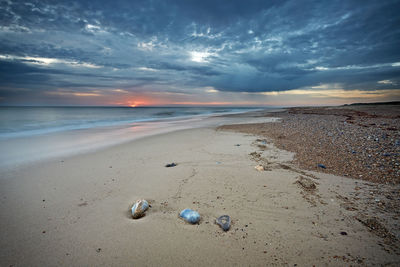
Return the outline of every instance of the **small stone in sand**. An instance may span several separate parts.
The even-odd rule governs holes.
[[[316,184],[309,178],[305,178],[307,177],[300,176],[298,180],[295,183],[299,184],[303,189],[310,191],[312,191],[316,189]]]
[[[178,165],[175,163],[168,163],[170,164],[166,164],[165,167],[169,168],[170,167],[174,167]]]
[[[258,165],[254,167],[256,170],[260,171],[264,171],[264,167],[262,165]]]
[[[80,207],[86,206],[89,204],[86,202],[87,201],[83,202],[77,205]]]
[[[320,168],[326,169],[326,166],[323,164],[318,164],[317,166]]]

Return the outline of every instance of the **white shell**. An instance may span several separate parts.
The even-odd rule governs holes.
[[[149,207],[149,205],[147,201],[143,199],[139,200],[137,200],[134,205],[133,205],[131,209],[132,217],[133,219],[137,219],[143,216],[144,216],[145,212]]]
[[[265,170],[263,166],[259,165],[258,165],[254,167],[256,170],[260,171],[264,171]]]

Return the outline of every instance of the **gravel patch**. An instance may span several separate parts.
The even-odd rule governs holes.
[[[400,105],[367,105],[365,106],[325,107],[307,108],[293,108],[280,112],[263,114],[264,116],[279,117],[282,121],[273,123],[234,125],[229,125],[218,127],[224,130],[233,130],[262,136],[271,139],[278,148],[296,153],[295,160],[299,167],[304,169],[323,172],[385,184],[400,184]]]

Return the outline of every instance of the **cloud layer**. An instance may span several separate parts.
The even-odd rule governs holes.
[[[400,84],[400,1],[210,1],[162,0],[140,1],[14,1],[0,1],[0,100],[0,104],[54,104],[73,103],[78,97],[92,100],[75,103],[112,104],[122,104],[127,95],[135,95],[151,99],[159,99],[159,104],[176,102],[211,101],[217,96],[226,97],[228,102],[241,98],[244,104],[251,100],[251,95],[272,96],[268,92],[285,92],[289,90],[339,90],[351,93],[355,90],[372,91],[383,90],[396,99],[389,91],[397,92]]]

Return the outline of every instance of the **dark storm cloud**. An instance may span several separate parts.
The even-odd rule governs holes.
[[[250,92],[280,91],[331,83],[340,83],[344,89],[364,88],[368,90],[397,88],[400,83],[400,23],[400,1],[189,1],[185,0],[167,1],[161,0],[143,1],[15,1],[0,1],[0,77],[1,87],[34,89],[35,92],[63,87],[134,88],[147,83],[148,87],[166,85],[164,89],[181,87],[186,90],[200,87],[213,87],[221,91]]]

